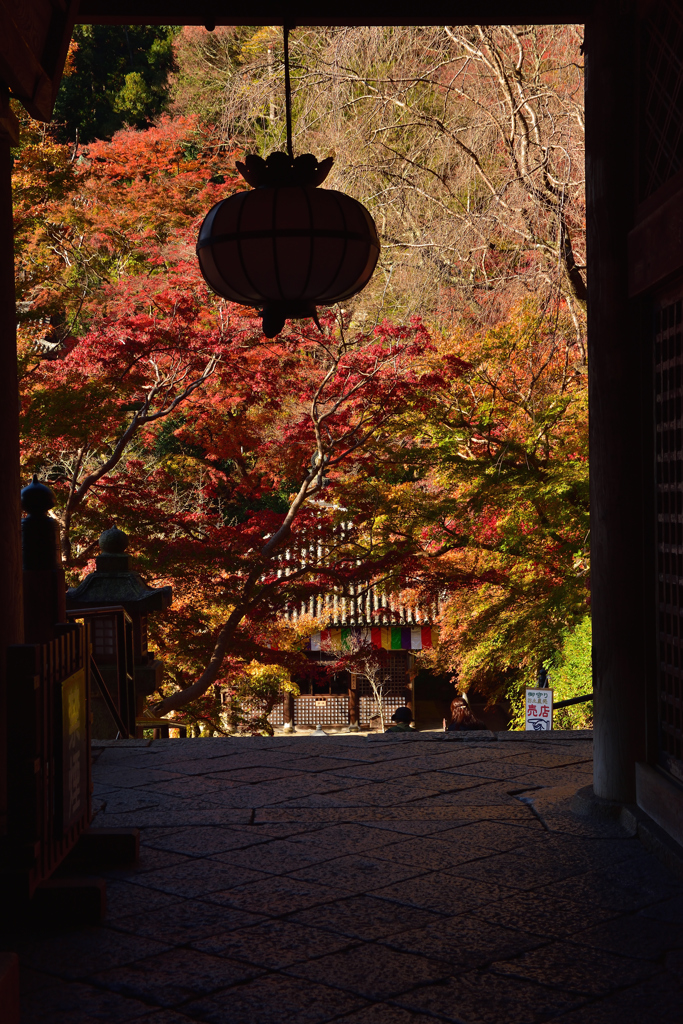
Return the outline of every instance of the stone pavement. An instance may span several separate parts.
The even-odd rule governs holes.
[[[617,822],[598,824],[570,812],[570,794],[591,782],[591,734],[437,734],[127,741],[95,749],[97,825],[137,825],[143,834],[139,866],[107,872],[108,912],[105,926],[12,936],[23,970],[22,1024],[85,1024],[91,1022],[155,1024],[428,1024],[435,1020],[473,1024],[528,1024],[549,1020],[572,1024],[679,1024],[683,1021],[683,884]]]

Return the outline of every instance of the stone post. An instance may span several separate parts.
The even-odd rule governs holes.
[[[23,578],[23,605],[25,629],[25,642],[32,644],[45,643],[55,638],[55,624],[66,620],[66,598],[65,576],[62,564],[59,524],[47,513],[56,504],[53,492],[34,475],[32,483],[21,491],[21,506],[27,514],[21,522]]]

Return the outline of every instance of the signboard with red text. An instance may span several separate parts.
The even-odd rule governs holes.
[[[553,690],[549,688],[527,688],[525,692],[525,731],[543,731],[552,729],[553,709]]]

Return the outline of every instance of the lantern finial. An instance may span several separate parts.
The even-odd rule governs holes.
[[[326,179],[334,163],[334,156],[329,156],[320,162],[311,154],[303,154],[295,158],[290,158],[286,153],[275,151],[265,159],[254,153],[247,154],[243,163],[236,160],[237,170],[249,185],[255,188],[292,187],[317,187]]]

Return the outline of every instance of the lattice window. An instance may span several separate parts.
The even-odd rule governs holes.
[[[657,495],[658,657],[660,746],[664,762],[671,771],[683,777],[682,724],[681,718],[683,690],[683,399],[683,302],[668,303],[658,311],[656,325],[655,358]]]
[[[651,14],[643,20],[641,27],[641,80],[642,84],[639,145],[640,155],[639,191],[641,200],[652,194],[683,167],[683,12],[677,3],[659,1],[653,8]]]
[[[348,695],[332,696],[327,695],[323,696],[299,696],[294,699],[294,725],[309,726],[348,726],[349,722],[348,705]]]
[[[116,632],[114,619],[109,617],[96,617],[92,619],[93,629],[93,650],[95,658],[100,658],[105,659],[109,658],[113,659],[115,652],[115,638]]]
[[[274,726],[280,726],[284,725],[284,706],[283,702],[281,702],[275,706],[268,717],[270,724]]]
[[[359,696],[359,725],[362,727],[372,724],[379,725],[379,713],[377,705],[374,699],[366,696]],[[392,715],[398,707],[404,706],[404,701],[403,697],[390,697],[384,697],[382,702],[385,722],[388,726]]]
[[[383,686],[383,692],[386,697],[403,697],[407,686],[411,683],[408,671],[408,659],[406,654],[398,653],[388,657],[386,666],[382,666]],[[373,693],[371,685],[367,678],[359,675],[357,685],[360,696],[372,697]]]

